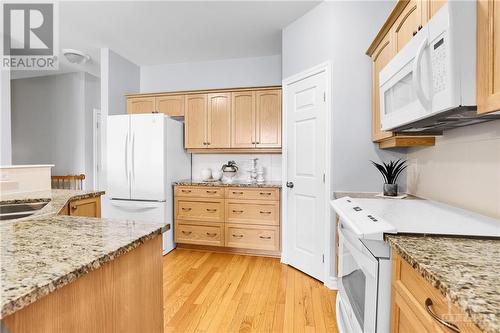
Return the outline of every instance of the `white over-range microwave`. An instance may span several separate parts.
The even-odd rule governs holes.
[[[414,37],[398,53],[382,70],[379,75],[379,83],[381,122],[381,130],[394,130],[415,122],[454,110],[470,109],[476,107],[476,1],[448,1]]]

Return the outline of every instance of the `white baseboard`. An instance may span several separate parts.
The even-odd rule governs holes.
[[[332,290],[338,290],[338,282],[336,277],[328,276],[324,282],[324,285],[328,288]]]

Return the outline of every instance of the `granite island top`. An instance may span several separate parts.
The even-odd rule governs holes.
[[[198,186],[221,187],[237,187],[260,188],[281,188],[282,186],[281,182],[275,182],[273,181],[261,183],[252,183],[243,181],[235,180],[231,183],[227,183],[220,181],[210,181],[194,180],[190,179],[188,180],[180,180],[173,183],[173,185],[184,186]]]
[[[107,219],[57,215],[68,201],[98,196],[104,192],[59,190],[11,196],[2,196],[0,204],[30,202],[51,201],[35,215],[21,219],[0,221],[0,258],[1,318],[13,313],[34,302],[57,289],[67,285],[81,276],[132,250],[170,227],[161,222],[145,222],[117,219]]]
[[[393,248],[415,269],[429,282],[441,292],[445,297],[464,311],[479,328],[486,332],[500,332],[500,240],[471,238],[386,235],[386,239]]]

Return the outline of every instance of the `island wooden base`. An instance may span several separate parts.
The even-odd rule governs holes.
[[[32,304],[4,318],[2,322],[12,333],[21,332],[163,332],[163,304],[162,247],[160,235],[84,276],[44,297]]]

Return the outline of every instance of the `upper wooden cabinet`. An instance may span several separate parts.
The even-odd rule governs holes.
[[[484,0],[478,0],[477,5],[477,95],[478,113],[486,113],[500,110],[500,15],[500,1]]]
[[[206,148],[207,142],[208,141],[207,136],[207,94],[195,94],[193,95],[187,95],[185,98],[185,148],[190,149],[200,149]]]
[[[207,142],[206,146],[209,148],[231,148],[231,93],[213,93],[208,95],[207,129]]]
[[[127,113],[132,114],[150,113],[155,112],[155,97],[134,97],[132,98],[127,98]]]
[[[257,91],[255,95],[256,101],[256,121],[255,119],[256,127],[256,139],[255,143],[257,148],[276,148],[281,147],[281,90],[267,90],[265,91]]]
[[[422,12],[422,0],[410,0],[399,16],[395,23],[393,30],[393,39],[396,53],[400,51],[412,38],[421,28],[424,23]]]
[[[231,147],[238,148],[255,148],[256,137],[255,132],[256,116],[255,91],[245,91],[241,92],[232,92],[232,100],[231,119],[232,123],[231,130]]]
[[[127,97],[127,113],[131,114],[152,113],[163,113],[169,116],[184,116],[184,95],[161,95],[157,96],[141,96]]]
[[[169,116],[176,117],[184,116],[184,111],[185,95],[167,95],[155,97],[155,103],[156,109],[155,107],[156,112],[164,113]]]

